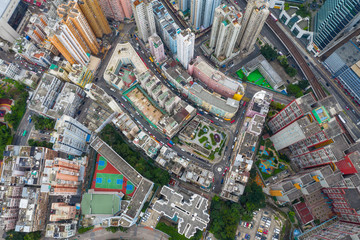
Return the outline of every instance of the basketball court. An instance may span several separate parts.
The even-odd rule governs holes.
[[[121,192],[127,195],[132,196],[136,189],[134,185],[129,181],[116,169],[104,158],[98,154],[97,158],[95,171],[91,188],[97,191],[114,191]]]

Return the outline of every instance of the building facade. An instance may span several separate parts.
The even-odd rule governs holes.
[[[200,30],[201,27],[206,28],[210,27],[213,21],[215,8],[219,6],[221,2],[220,0],[191,0],[190,13],[190,19],[194,30]]]
[[[78,3],[76,2],[69,2],[67,5],[63,4],[59,6],[57,11],[59,16],[62,20],[62,24],[66,25],[85,50],[86,47],[90,49],[91,53],[95,54],[95,55],[99,53],[99,48],[100,48],[99,44],[96,39],[96,37],[85,16],[82,12]]]
[[[237,42],[238,47],[240,52],[244,54],[250,53],[254,48],[255,43],[261,31],[270,12],[268,8],[270,4],[264,0],[252,0],[248,1],[246,9],[242,19],[241,26],[241,30],[238,37]]]
[[[85,65],[89,64],[90,58],[88,54],[90,50],[83,42],[79,41],[68,27],[68,26],[64,24],[60,24],[56,23],[51,29],[48,29],[49,32],[48,37],[50,41],[64,57],[68,62],[72,64],[77,63]]]
[[[125,18],[130,19],[132,16],[131,0],[99,0],[100,5],[106,17],[113,19],[117,21],[123,21]]]
[[[184,67],[186,69],[188,69],[188,66],[194,55],[195,35],[196,34],[192,33],[190,29],[184,29],[186,30],[178,31],[177,38],[177,57],[179,61]]]
[[[320,9],[315,16],[314,21],[314,36],[313,41],[315,49],[322,50],[341,32],[346,31],[348,27],[352,27],[352,25],[357,23],[360,19],[359,17],[360,7],[360,2],[356,0],[330,0],[325,3]]]
[[[87,21],[91,27],[92,31],[94,32],[96,37],[100,38],[104,35],[110,34],[111,30],[107,20],[98,2],[98,0],[81,0],[83,1],[78,1],[79,6]]]
[[[5,0],[1,2],[0,17],[0,37],[8,42],[12,43],[21,36],[20,34],[26,25],[27,21],[30,17],[27,12],[28,6],[24,1],[18,0]]]
[[[166,8],[161,2],[156,0],[152,2],[153,9],[156,28],[159,35],[162,39],[165,45],[170,49],[173,54],[177,54],[177,33],[180,29],[166,9]]]
[[[154,17],[153,13],[152,4],[150,1],[146,0],[135,0],[132,4],[132,9],[135,19],[138,30],[139,37],[145,42],[147,41],[149,37],[155,33],[156,33],[156,29]]]

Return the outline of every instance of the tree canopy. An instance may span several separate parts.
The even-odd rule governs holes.
[[[241,204],[222,200],[218,196],[214,196],[211,203],[210,222],[210,232],[214,234],[217,239],[228,240],[233,240],[236,233],[236,230],[241,218]]]
[[[35,129],[38,130],[53,130],[55,126],[55,120],[43,117],[44,116],[34,115],[33,114],[32,118],[34,122]]]
[[[276,50],[271,46],[268,44],[266,44],[262,46],[260,50],[261,54],[268,60],[271,61],[275,59],[276,59],[276,58],[278,54]]]
[[[294,84],[289,84],[287,87],[287,92],[290,94],[295,96],[296,97],[301,97],[303,94],[301,89],[298,85]]]

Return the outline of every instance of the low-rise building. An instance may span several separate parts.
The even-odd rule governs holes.
[[[188,182],[198,185],[202,188],[208,190],[210,190],[211,185],[213,181],[214,176],[213,172],[200,167],[194,164],[189,164],[186,168],[182,177],[180,178]]]
[[[47,237],[57,239],[66,239],[75,236],[75,235],[77,231],[76,227],[77,223],[74,221],[70,222],[72,223],[51,223],[47,224],[46,228],[45,237]]]
[[[284,82],[280,76],[276,71],[265,58],[263,55],[259,55],[259,56],[248,62],[242,69],[246,76],[250,73],[256,70],[258,70],[262,75],[269,83],[271,87],[275,90],[280,91],[280,88],[284,87],[285,82]]]
[[[13,79],[18,80],[20,76],[21,70],[20,68],[16,66],[16,64],[8,62],[2,59],[0,59],[0,74],[8,78],[9,78]]]
[[[85,93],[80,87],[70,83],[65,83],[56,77],[49,74],[45,73],[40,81],[36,90],[32,98],[29,103],[29,109],[34,111],[40,114],[53,119],[59,119],[63,114],[73,117],[84,100],[85,96]]]
[[[178,220],[178,232],[183,235],[187,238],[194,236],[197,230],[203,231],[207,226],[210,221],[210,218],[208,212],[208,201],[207,199],[196,194],[193,194],[188,201],[184,200],[184,196],[178,193],[172,189],[166,186],[163,186],[160,192],[165,198],[158,200],[154,203],[153,208],[156,212],[160,213],[169,218],[172,219],[176,216]]]
[[[29,62],[35,65],[38,65],[44,67],[49,67],[51,64],[51,54],[40,49],[33,43],[28,40],[24,37],[19,37],[21,38],[17,39],[13,46],[13,50],[18,54],[24,59]]]
[[[102,88],[97,85],[93,83],[86,85],[84,89],[87,96],[98,103],[99,104],[104,108],[110,108],[113,112],[122,113],[122,110],[119,105],[121,105],[119,103],[115,101],[115,99],[108,95]]]
[[[41,181],[41,191],[49,193],[51,195],[64,196],[75,195],[79,195],[81,190],[82,183],[84,179],[85,168],[84,164],[78,161],[67,160],[60,158],[56,158],[53,160],[46,160]],[[87,157],[83,157],[85,160],[85,164],[87,161]]]
[[[71,206],[65,203],[61,202],[51,203],[51,212],[50,216],[49,221],[54,222],[56,222],[64,220],[71,220],[75,218],[76,214],[76,206]]]
[[[237,202],[243,193],[247,182],[248,182],[251,168],[253,164],[260,135],[261,135],[265,121],[265,118],[269,110],[269,106],[272,99],[272,94],[265,91],[260,91],[255,93],[252,99],[249,103],[246,114],[246,118],[242,127],[242,130],[235,145],[239,144],[238,148],[234,149],[237,153],[236,158],[231,161],[231,164],[226,176],[220,197]]]

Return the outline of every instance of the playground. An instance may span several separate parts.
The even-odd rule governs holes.
[[[91,188],[97,191],[112,191],[121,192],[129,196],[133,195],[136,189],[134,185],[129,181],[103,157],[97,154],[96,167]]]
[[[247,76],[247,81],[248,81],[257,85],[263,87],[273,90],[273,89],[266,79],[265,78],[260,72],[258,69],[256,69]],[[236,73],[238,77],[242,80],[243,80],[245,76],[244,72],[240,69],[236,72]]]
[[[267,140],[261,142],[261,144],[259,148],[258,157],[260,160],[257,161],[256,164],[258,167],[264,180],[281,172],[287,169],[288,167],[286,163],[282,160],[279,157],[277,153],[273,147],[272,143],[269,139],[265,139]]]
[[[6,113],[11,112],[11,107],[13,103],[13,101],[9,99],[0,99],[0,123],[5,122],[4,118],[6,114]]]

